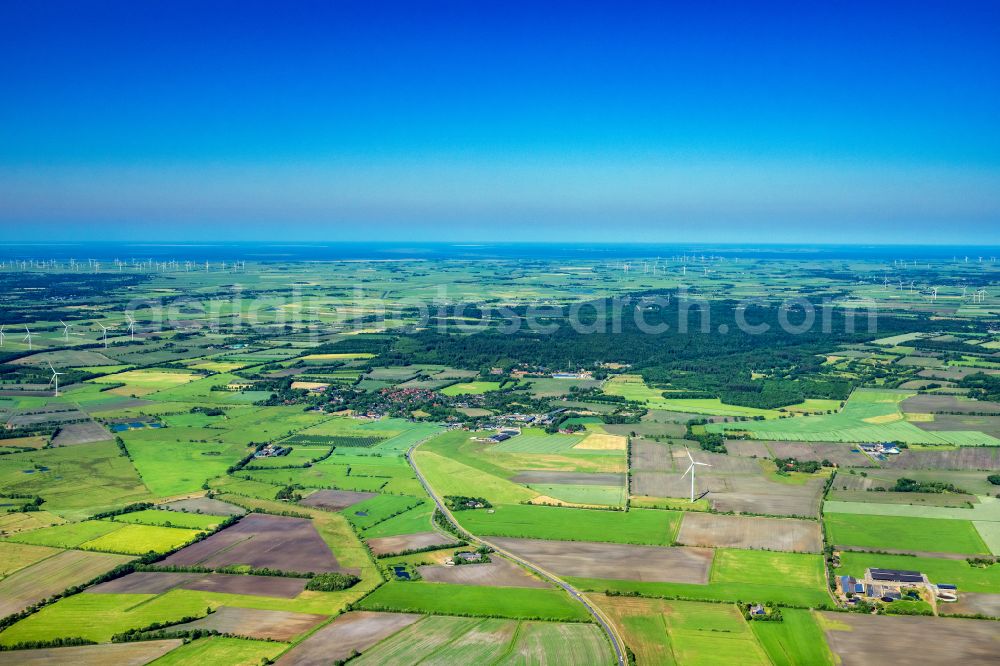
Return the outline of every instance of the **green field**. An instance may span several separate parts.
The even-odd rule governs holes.
[[[841,557],[841,566],[835,570],[837,576],[846,575],[863,577],[865,570],[870,567],[915,570],[927,574],[932,583],[956,584],[960,592],[973,592],[995,594],[1000,594],[1000,566],[976,567],[971,565],[965,560],[959,560],[852,552],[842,552]]]
[[[60,552],[60,549],[44,546],[0,541],[0,580],[14,572]]]
[[[609,486],[574,484],[528,484],[528,487],[542,495],[554,498],[569,503],[614,506],[623,506],[625,501],[625,486]]]
[[[812,612],[799,609],[782,609],[782,622],[765,622],[755,621],[750,623],[753,632],[775,666],[797,666],[801,665],[832,666],[837,663],[826,642],[824,634]]]
[[[836,545],[878,549],[969,554],[988,554],[989,550],[970,521],[854,514],[840,514],[828,512],[824,514],[828,542]]]
[[[565,621],[588,621],[590,616],[580,603],[574,601],[562,590],[505,587],[501,588],[424,582],[389,582],[362,600],[358,605],[362,610],[381,610],[449,615],[449,614],[499,617],[519,619],[541,619]]]
[[[265,659],[272,660],[288,646],[284,643],[215,636],[207,638],[199,639],[186,644],[151,662],[149,666],[179,666],[196,663],[205,664],[217,664],[229,666],[254,665],[262,663]]]
[[[476,395],[485,393],[489,391],[494,391],[499,390],[500,386],[499,382],[483,381],[470,382],[454,384],[445,388],[440,391],[443,395],[449,396],[468,395]]]
[[[68,518],[79,519],[96,512],[150,499],[149,491],[128,459],[122,456],[114,442],[100,442],[0,456],[0,485],[5,491],[44,496],[46,510]]]
[[[616,375],[604,384],[604,392],[609,395],[620,396],[630,401],[640,402],[649,409],[683,412],[708,415],[729,416],[762,416],[766,418],[775,418],[780,414],[775,410],[765,410],[722,403],[720,399],[697,399],[665,398],[663,390],[647,386],[639,375]]]
[[[474,534],[526,538],[659,545],[668,545],[673,542],[680,524],[681,512],[646,509],[635,509],[627,512],[542,506],[502,504],[494,506],[494,514],[482,510],[456,511],[455,516],[462,526]]]
[[[113,634],[134,628],[144,627],[154,622],[176,621],[187,616],[197,617],[204,616],[206,608],[199,599],[173,593],[158,596],[150,594],[79,594],[62,599],[12,626],[0,633],[0,644],[7,645],[28,641],[53,639],[63,636],[74,636],[100,642],[108,642]]]
[[[138,524],[171,527],[189,528],[201,530],[207,530],[212,529],[219,525],[226,518],[212,515],[153,509],[118,515],[111,518],[116,522],[133,523]]]
[[[899,408],[899,403],[915,394],[909,392],[868,389],[858,389],[853,393],[843,409],[835,414],[810,415],[784,419],[732,424],[711,424],[705,427],[710,432],[738,431],[746,433],[755,439],[797,441],[851,442],[873,442],[900,441],[910,444],[959,445],[1000,445],[1000,439],[977,432],[925,431],[907,421]]]
[[[557,663],[572,666],[584,666],[608,662],[610,649],[602,632],[594,625],[547,622],[431,616],[423,619],[367,650],[351,662],[361,665],[380,666],[384,664],[448,664],[457,663],[509,665],[528,663]]]
[[[825,587],[822,555],[727,549],[717,549],[708,585],[593,579],[573,577],[569,579],[581,589],[598,592],[609,590],[620,592],[634,592],[653,597],[674,597],[718,601],[771,601],[789,606],[812,607],[832,603]]]
[[[93,540],[120,529],[123,525],[108,521],[90,521],[69,523],[16,534],[7,539],[20,543],[63,548],[75,548],[88,541]]]
[[[360,529],[365,529],[376,525],[409,509],[414,508],[423,502],[420,498],[407,496],[379,495],[353,505],[343,510],[343,514],[347,517],[350,522]]]
[[[173,550],[194,540],[202,531],[197,530],[136,524],[125,524],[118,529],[99,537],[80,544],[80,549],[140,555],[151,551],[161,553]]]

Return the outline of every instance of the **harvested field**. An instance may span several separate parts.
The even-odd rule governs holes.
[[[1000,618],[1000,594],[994,594],[961,592],[958,601],[954,603],[938,603],[938,610],[940,614],[956,614],[971,615],[980,614],[992,617]]]
[[[210,615],[195,621],[173,627],[179,630],[189,630],[202,629],[254,639],[266,639],[287,642],[292,640],[327,620],[329,616],[285,611],[252,609],[223,606]]]
[[[677,471],[669,444],[649,440],[637,439],[632,442],[631,449],[631,468],[635,471],[653,471],[668,472]]]
[[[73,423],[62,426],[58,434],[52,441],[52,446],[70,446],[114,439],[112,436],[101,424],[91,421],[80,423]]]
[[[558,575],[591,578],[703,584],[707,583],[714,552],[709,549],[645,546],[588,542],[578,542],[492,537],[489,542],[515,555],[530,561],[543,562],[545,567]]]
[[[980,416],[968,414],[963,415],[943,414],[930,415],[934,420],[920,421],[914,421],[915,425],[923,430],[931,432],[940,431],[971,431],[984,433],[993,437],[1000,437],[1000,416]],[[908,414],[912,417],[916,414]]]
[[[50,666],[54,664],[74,664],[74,666],[106,666],[111,663],[117,666],[141,666],[151,662],[183,644],[181,639],[162,640],[127,643],[92,645],[28,650],[4,651],[0,653],[0,666]]]
[[[772,455],[767,446],[767,442],[756,440],[735,440],[727,439],[724,443],[730,455],[741,457],[771,458]]]
[[[995,622],[987,621],[909,616],[878,616],[824,612],[819,615],[831,650],[839,657],[843,666],[869,666],[873,664],[913,663],[915,649],[919,649],[920,663],[935,664],[955,663],[968,666],[996,664],[996,655],[1000,652],[1000,635]]]
[[[9,418],[8,424],[17,427],[26,427],[35,426],[43,424],[67,424],[78,421],[89,421],[88,415],[81,411],[75,409],[43,410],[34,409],[29,412],[19,413]]]
[[[765,443],[777,458],[794,458],[805,461],[817,461],[828,460],[839,466],[851,466],[860,467],[873,466],[872,460],[859,451],[855,452],[855,447],[849,444],[820,442],[805,442],[776,441]]]
[[[215,499],[202,497],[189,499],[179,500],[160,505],[157,508],[184,512],[223,516],[244,515],[247,511],[241,507]]]
[[[822,550],[822,535],[819,523],[805,520],[722,515],[694,512],[686,512],[678,537],[678,543],[689,546],[717,547],[817,553]]]
[[[456,542],[455,540],[441,535],[435,532],[419,532],[421,533],[367,539],[368,546],[376,556],[381,556],[415,550],[437,545],[444,547]]]
[[[763,476],[758,466],[755,474],[717,475],[713,469],[712,473],[702,473],[697,476],[696,489],[699,493],[708,491],[707,499],[717,511],[790,516],[813,516],[818,514],[824,481],[822,478],[809,479],[803,484],[787,484],[770,481]],[[638,496],[688,498],[690,491],[690,481],[679,473],[647,472],[633,472],[631,488],[632,494]],[[756,461],[745,459],[755,465]]]
[[[102,583],[86,590],[86,593],[101,594],[161,594],[192,580],[202,575],[195,573],[167,572],[135,572],[126,576]]]
[[[328,572],[343,571],[330,549],[320,536],[311,521],[307,519],[263,514],[249,514],[234,526],[225,529],[170,556],[163,561],[164,565],[220,567],[235,565],[249,565],[255,568],[268,568],[300,572]]]
[[[61,592],[70,587],[84,583],[134,558],[128,556],[78,551],[64,551],[14,573],[0,582],[0,618],[19,611],[49,596]]]
[[[1000,468],[1000,448],[994,447],[963,447],[958,449],[938,451],[928,450],[905,450],[899,455],[891,456],[880,464],[885,467],[892,468],[926,469],[931,470],[979,470],[988,471]]]
[[[353,611],[337,617],[332,623],[324,627],[284,655],[276,662],[277,666],[327,666],[334,661],[346,659],[356,651],[361,652],[423,618],[418,614]]]
[[[136,572],[121,578],[98,585],[87,591],[91,593],[114,594],[160,594],[175,588],[201,591],[292,599],[301,594],[308,581],[303,578],[208,573],[146,572]]]
[[[730,491],[711,494],[707,497],[716,511],[793,516],[814,516],[818,514],[825,478],[808,479],[806,483],[799,485],[775,483],[764,480],[760,477],[742,476],[734,476],[727,479],[730,486]],[[706,477],[698,477],[699,484]]]
[[[456,584],[501,587],[524,587],[545,588],[550,587],[547,583],[530,575],[520,567],[503,558],[493,555],[491,563],[477,564],[467,564],[458,566],[428,565],[417,567],[424,581]]]
[[[554,471],[526,471],[521,473],[509,480],[516,483],[527,484],[563,484],[609,486],[620,486],[624,485],[625,478],[624,474],[605,473],[585,473]]]
[[[622,451],[626,451],[627,439],[625,436],[610,434],[594,433],[589,435],[582,441],[574,446],[573,449],[595,450]]]
[[[371,498],[377,496],[377,493],[369,492],[362,492],[339,490],[319,490],[301,501],[302,505],[333,511],[338,511],[357,503]]]
[[[960,399],[956,396],[935,394],[919,394],[903,401],[900,406],[904,412],[913,413],[929,413],[950,412],[973,413],[993,413],[1000,414],[1000,403],[965,399]]]

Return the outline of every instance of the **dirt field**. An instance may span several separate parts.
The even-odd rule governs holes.
[[[604,473],[585,473],[554,471],[526,471],[519,474],[510,480],[516,483],[527,484],[565,484],[611,486],[624,486],[625,478],[624,474]]]
[[[673,457],[668,444],[656,442],[651,440],[634,439],[631,446],[631,467],[633,471],[671,472],[676,470]]]
[[[57,436],[52,441],[53,446],[69,446],[109,440],[113,439],[112,435],[100,424],[92,421],[81,423],[75,423],[66,425],[61,428]]]
[[[301,501],[302,505],[334,511],[338,511],[354,504],[376,496],[377,493],[367,492],[360,492],[340,490],[319,490]]]
[[[791,457],[801,460],[813,460],[817,461],[828,460],[840,466],[868,467],[875,465],[864,453],[854,452],[855,446],[848,444],[829,443],[819,442],[806,442],[776,441],[766,443],[775,456],[781,458],[787,458]]]
[[[818,514],[824,480],[819,478],[808,480],[805,484],[797,485],[778,483],[767,480],[758,466],[754,474],[721,474],[700,472],[696,481],[696,493],[710,492],[706,497],[716,511],[760,514],[796,516],[813,516]],[[631,494],[639,496],[687,498],[690,492],[690,481],[679,472],[672,473],[644,471],[632,473]],[[756,465],[756,461],[746,460]]]
[[[704,584],[708,582],[709,572],[714,552],[709,549],[645,546],[588,542],[575,542],[493,537],[489,540],[504,549],[527,560],[539,562],[547,569],[558,575],[653,582],[670,582]]]
[[[900,404],[903,412],[912,413],[958,412],[967,413],[993,413],[1000,414],[1000,403],[983,401],[959,400],[956,396],[931,394],[922,394],[906,399]]]
[[[123,577],[100,584],[88,589],[85,593],[100,594],[122,594],[126,593],[143,594],[161,594],[197,578],[202,574],[192,573],[168,572],[135,572]]]
[[[721,477],[728,489],[724,491],[714,491],[706,497],[716,511],[792,516],[818,516],[824,482],[822,478],[811,479],[801,485],[795,485],[771,482],[760,476],[743,476]],[[700,485],[703,479],[708,477],[697,477]]]
[[[116,594],[124,593],[143,594],[159,594],[175,588],[192,590],[282,598],[294,598],[304,590],[308,579],[268,576],[158,572],[136,572],[121,578],[98,585],[87,591],[91,593]]]
[[[264,610],[223,606],[209,616],[189,623],[178,625],[174,628],[179,630],[196,629],[207,629],[254,639],[268,639],[286,642],[292,640],[326,620],[329,616],[285,611]]]
[[[375,555],[386,555],[438,545],[445,546],[455,542],[454,540],[434,532],[423,532],[414,534],[367,539],[367,544]]]
[[[117,666],[142,666],[160,657],[183,644],[181,639],[162,640],[128,643],[95,645],[0,652],[0,666],[50,666],[54,664],[74,664],[74,666],[106,666],[110,664]]]
[[[1000,618],[1000,594],[993,594],[961,592],[958,601],[954,603],[938,603],[938,610],[940,614],[981,614]]]
[[[432,582],[500,587],[524,587],[543,588],[550,587],[547,583],[530,575],[518,566],[503,558],[493,555],[491,563],[479,564],[471,564],[456,566],[428,565],[417,568],[424,580]]]
[[[942,431],[975,431],[996,437],[1000,436],[1000,416],[987,416],[935,414],[932,421],[915,422],[914,424],[923,430],[931,432]]]
[[[79,551],[65,551],[14,573],[0,582],[0,618],[19,611],[42,599],[76,585],[84,583],[134,558],[129,556]]]
[[[209,498],[195,498],[191,499],[179,500],[158,506],[157,508],[178,511],[184,511],[192,513],[200,513],[214,515],[230,516],[235,515],[244,515],[247,511],[241,507],[218,500]]]
[[[941,451],[923,450],[918,451],[906,450],[899,455],[890,457],[881,463],[884,467],[893,468],[926,469],[957,470],[993,470],[1000,469],[1000,447],[963,447],[958,449]]]
[[[287,571],[306,572],[323,572],[348,571],[340,567],[332,552],[317,532],[311,521],[306,519],[265,514],[249,514],[237,524],[189,546],[165,559],[162,564],[167,565],[219,567],[233,565],[248,565],[259,568],[265,567]]]
[[[822,536],[819,523],[805,520],[721,515],[693,512],[686,512],[678,536],[678,543],[691,546],[718,547],[816,553],[822,551]]]
[[[766,446],[767,442],[756,440],[731,440],[727,439],[724,443],[730,455],[749,458],[770,458],[773,456]]]
[[[994,621],[907,616],[878,616],[825,612],[820,614],[831,649],[840,657],[843,666],[869,666],[898,663],[959,664],[963,666],[990,665],[996,664],[1000,648],[1000,634]]]
[[[276,662],[277,666],[327,666],[334,661],[346,659],[355,651],[362,652],[375,644],[421,619],[423,615],[400,613],[386,613],[355,611],[337,617],[332,623],[319,630],[293,649],[286,653]]]

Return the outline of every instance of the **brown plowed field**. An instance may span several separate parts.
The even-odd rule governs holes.
[[[317,532],[311,520],[266,514],[249,514],[235,525],[219,532],[200,542],[195,543],[166,558],[162,564],[185,566],[198,565],[212,568],[234,565],[248,565],[255,568],[268,568],[298,572],[326,572],[343,571],[330,549]]]
[[[362,652],[375,644],[421,619],[422,615],[402,613],[387,613],[360,611],[353,611],[337,617],[332,623],[317,631],[307,639],[285,654],[276,662],[277,666],[327,666],[335,661],[347,659],[354,651]]]
[[[538,564],[556,575],[593,578],[703,584],[707,584],[714,551],[708,549],[647,546],[586,542],[491,537],[490,541],[506,551]]]
[[[429,565],[419,567],[418,570],[424,580],[431,582],[501,587],[522,587],[543,588],[550,587],[547,583],[530,575],[520,567],[501,557],[494,555],[490,563],[461,565],[457,566]]]
[[[815,553],[822,551],[822,536],[819,522],[791,519],[782,519],[746,516],[733,516],[694,512],[686,512],[677,539],[679,543],[690,546],[717,547]]]
[[[265,610],[222,606],[209,616],[192,622],[175,626],[171,629],[185,630],[202,629],[213,630],[226,634],[232,634],[254,639],[267,639],[288,642],[301,635],[326,620],[329,616],[285,611]]]

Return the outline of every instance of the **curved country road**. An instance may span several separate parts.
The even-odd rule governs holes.
[[[472,541],[490,547],[495,551],[519,563],[544,579],[560,587],[586,608],[609,638],[619,666],[626,666],[625,644],[612,623],[601,610],[586,600],[578,590],[552,573],[537,565],[509,552],[483,538],[472,534],[462,528]],[[412,454],[426,439],[413,445],[406,453],[406,457],[417,478],[440,511],[455,525],[460,525],[451,512],[427,481],[416,464]],[[435,530],[442,531],[440,527],[434,524]]]

